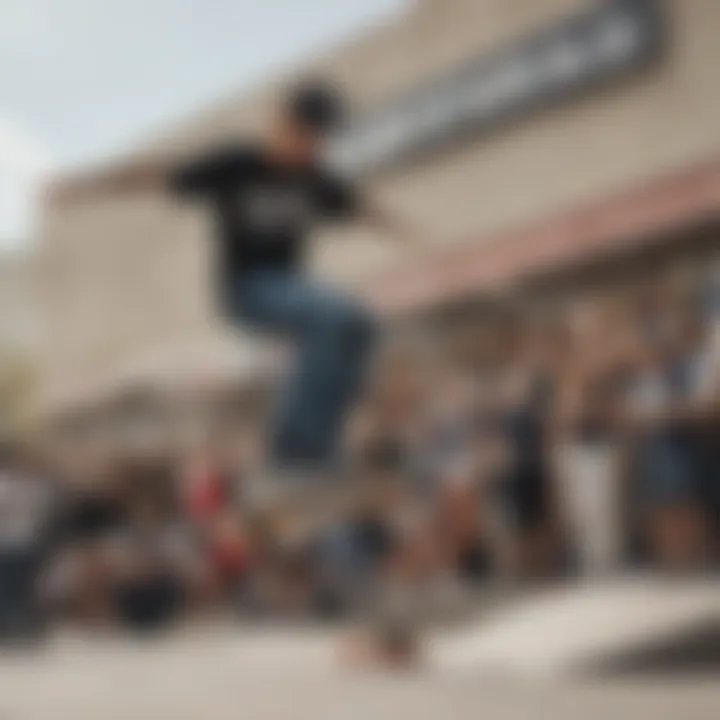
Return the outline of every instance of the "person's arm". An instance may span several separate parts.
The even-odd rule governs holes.
[[[718,414],[718,399],[713,397],[688,399],[674,402],[671,406],[654,413],[650,416],[640,419],[640,423],[647,427],[661,426],[670,422],[679,423],[692,423]]]
[[[50,183],[47,192],[48,199],[52,203],[62,204],[101,196],[139,192],[162,191],[170,186],[168,180],[174,170],[168,161],[153,160],[135,164],[128,165],[105,171],[91,172],[82,176]]]
[[[407,242],[420,243],[424,234],[412,227],[402,219],[359,191],[353,183],[333,174],[321,175],[319,187],[320,204],[327,218],[348,220],[356,224],[378,232],[382,237],[403,243]]]
[[[425,234],[418,229],[413,227],[402,218],[392,213],[374,201],[364,198],[360,202],[358,214],[358,222],[380,233],[383,238],[403,244],[426,244]]]
[[[195,157],[179,161],[175,159],[157,158],[126,165],[105,171],[99,171],[49,185],[49,200],[62,203],[108,195],[121,195],[133,193],[163,192],[185,196],[201,194],[224,183],[237,172],[247,167],[252,158],[251,152],[242,145],[230,145],[215,149]]]

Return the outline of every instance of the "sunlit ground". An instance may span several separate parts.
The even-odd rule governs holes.
[[[83,635],[67,631],[58,632],[42,650],[26,650],[4,655],[0,669],[0,719],[44,718],[83,720],[143,719],[254,718],[338,719],[374,717],[449,718],[583,718],[632,718],[714,720],[720,707],[719,669],[618,673],[604,679],[591,675],[577,677],[570,673],[513,673],[509,664],[494,669],[487,656],[500,634],[494,631],[491,642],[477,642],[478,663],[458,662],[458,638],[471,639],[478,626],[468,625],[466,629],[438,632],[429,639],[426,667],[410,673],[354,672],[338,663],[338,631],[271,627],[248,629],[226,621],[186,628],[142,641],[114,635]],[[546,629],[560,603],[539,602]],[[566,604],[568,634],[579,634],[577,614],[570,606]],[[545,635],[549,654],[558,653],[558,639]],[[698,603],[692,613],[698,613],[700,594],[694,590],[687,597]],[[626,602],[627,616],[639,596]],[[594,611],[600,619],[599,599]]]

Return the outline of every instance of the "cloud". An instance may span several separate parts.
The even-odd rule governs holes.
[[[40,184],[52,167],[51,156],[41,143],[19,125],[0,115],[0,247],[13,247],[27,240],[32,233],[37,212],[37,195]]]

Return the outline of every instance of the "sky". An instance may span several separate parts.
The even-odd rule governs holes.
[[[304,57],[407,5],[410,0],[0,0],[0,247],[20,247],[32,236],[38,186],[49,173],[93,160],[118,151],[189,112],[228,95],[299,58]]]

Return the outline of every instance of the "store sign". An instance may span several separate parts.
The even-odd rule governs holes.
[[[608,0],[589,12],[583,13],[494,55],[486,56],[445,80],[400,99],[360,120],[333,147],[333,156],[345,169],[357,171],[371,168],[401,159],[415,152],[456,136],[458,132],[486,130],[501,122],[638,68],[659,56],[663,47],[662,25],[655,0]]]

